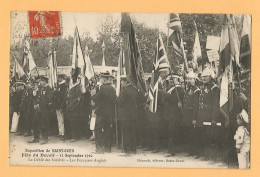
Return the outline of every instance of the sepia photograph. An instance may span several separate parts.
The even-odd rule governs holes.
[[[251,131],[251,37],[252,16],[248,14],[153,13],[110,13],[47,11],[10,11],[9,110],[9,166],[74,166],[97,167],[191,168],[220,169],[250,169]]]

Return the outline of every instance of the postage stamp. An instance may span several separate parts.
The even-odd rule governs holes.
[[[28,12],[29,16],[29,20],[30,32],[31,38],[35,38],[33,39],[39,38],[43,38],[56,37],[61,35],[61,26],[60,13],[57,11],[30,11]]]

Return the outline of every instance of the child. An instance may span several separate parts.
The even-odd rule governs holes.
[[[241,113],[239,115],[238,113],[237,120],[238,126],[239,126],[234,137],[234,138],[236,141],[236,150],[238,158],[239,168],[239,169],[243,169],[250,168],[249,156],[250,148],[250,137],[248,129],[246,128],[249,122],[249,120],[248,115],[244,109],[243,109]]]

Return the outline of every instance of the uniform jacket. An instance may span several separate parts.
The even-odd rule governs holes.
[[[164,94],[165,96],[165,113],[166,119],[170,120],[181,121],[182,117],[182,109],[178,106],[178,102],[183,102],[184,93],[184,89],[180,86],[179,85],[174,88],[169,90],[168,92]]]
[[[203,122],[210,122],[214,121],[216,122],[220,122],[219,105],[220,92],[219,87],[215,84],[211,82],[210,83],[202,85],[200,90],[199,101],[199,105],[198,116],[197,121],[199,126],[203,124]]]
[[[155,118],[162,120],[165,120],[166,119],[165,115],[166,117],[165,111],[166,107],[165,106],[166,103],[165,98],[165,92],[163,90],[159,89],[158,91],[157,102],[157,109]]]
[[[137,118],[137,112],[138,98],[137,100],[138,94],[138,90],[130,84],[126,85],[120,94],[120,95],[117,101],[118,109],[118,116],[120,120],[136,120]]]
[[[95,112],[97,115],[106,116],[114,116],[115,114],[115,110],[116,96],[116,92],[114,88],[111,84],[105,84],[101,85],[100,89],[96,95],[97,96],[93,97],[93,100],[97,106]]]
[[[24,90],[21,97],[21,111],[26,112],[28,112],[30,107],[30,103],[32,96],[32,89],[27,89],[28,88],[24,89]]]
[[[53,91],[48,84],[47,86],[43,87],[40,92],[39,107],[41,112],[49,112],[51,109],[52,100],[53,96]]]
[[[57,88],[58,89],[54,91],[53,98],[53,105],[55,109],[58,109],[65,108],[66,104],[67,94],[67,86],[65,82],[60,84],[59,84]]]
[[[183,100],[183,121],[182,119],[183,126],[190,127],[192,126],[192,122],[193,120],[197,120],[198,115],[199,101],[199,97],[200,91],[198,87],[196,86],[189,86],[185,92]]]
[[[21,99],[23,91],[24,90],[16,90],[13,95],[13,111],[15,112],[19,112],[22,110],[20,109],[21,103]]]

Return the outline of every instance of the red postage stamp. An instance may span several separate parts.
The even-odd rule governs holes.
[[[31,38],[37,39],[38,38],[43,38],[56,37],[61,35],[61,25],[60,12],[58,11],[29,11],[28,13],[29,17],[29,21],[30,31]]]

